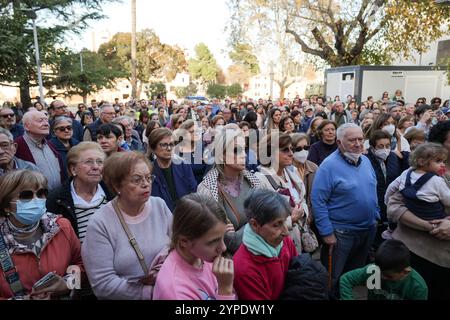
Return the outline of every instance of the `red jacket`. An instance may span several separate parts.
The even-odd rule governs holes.
[[[290,260],[298,254],[294,244],[290,237],[284,237],[283,244],[279,257],[273,258],[269,258],[262,256],[257,256],[251,253],[243,243],[233,257],[235,271],[234,282],[234,288],[239,300],[274,300],[278,299],[283,289],[289,266]]]
[[[48,273],[55,270],[59,276],[64,276],[69,265],[78,265],[83,273],[84,271],[81,255],[80,243],[69,221],[64,218],[57,218],[56,222],[59,226],[59,230],[46,244],[40,254],[39,258],[32,252],[10,252],[26,294],[31,292],[32,285]],[[9,285],[5,279],[2,271],[0,271],[0,299],[10,299],[13,295]]]

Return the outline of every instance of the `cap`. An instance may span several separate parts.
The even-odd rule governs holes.
[[[442,110],[443,114],[445,114],[450,113],[450,108],[443,108]]]
[[[315,110],[313,106],[312,105],[308,105],[310,106],[305,107],[305,112],[306,112],[310,110],[314,111]]]

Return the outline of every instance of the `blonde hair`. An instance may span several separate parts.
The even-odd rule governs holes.
[[[77,145],[71,148],[68,153],[67,156],[67,167],[69,175],[70,176],[72,176],[71,171],[71,167],[75,166],[79,161],[81,154],[86,151],[97,151],[102,155],[104,160],[106,157],[106,155],[98,143],[87,141],[83,142],[81,142]]]
[[[239,137],[245,138],[242,132],[236,124],[236,127],[226,125],[222,130],[217,137],[214,143],[215,167],[219,173],[219,179],[224,179],[224,174],[225,158],[224,156],[226,151],[233,145],[237,143],[236,139]]]

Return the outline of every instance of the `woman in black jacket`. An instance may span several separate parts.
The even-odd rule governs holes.
[[[46,206],[48,211],[54,213],[61,214],[70,221],[77,235],[81,242],[83,241],[89,220],[91,216],[113,198],[113,196],[102,182],[103,163],[106,156],[99,144],[92,142],[82,142],[70,150],[67,155],[68,170],[71,178],[58,188],[51,190],[47,198]]]

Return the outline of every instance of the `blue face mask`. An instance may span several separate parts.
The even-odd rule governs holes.
[[[14,216],[18,221],[27,226],[36,224],[39,221],[46,211],[46,199],[35,198],[29,201],[23,201],[19,200],[16,202],[17,210]]]

